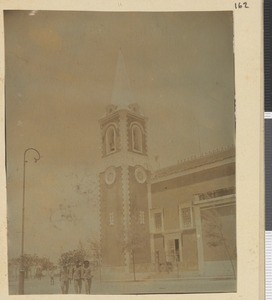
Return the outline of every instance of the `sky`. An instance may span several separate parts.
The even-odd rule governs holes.
[[[228,12],[192,12],[132,13],[39,11],[35,14],[25,11],[6,11],[4,20],[5,33],[7,177],[8,225],[9,257],[20,255],[23,160],[23,152],[31,146],[40,151],[41,159],[35,164],[34,153],[28,152],[26,171],[26,193],[25,252],[48,256],[56,261],[61,252],[76,248],[79,242],[96,236],[98,231],[97,170],[101,162],[101,135],[98,121],[104,115],[106,106],[116,100],[116,86],[118,63],[121,52],[130,90],[130,102],[138,103],[143,114],[147,117],[148,153],[152,170],[172,165],[183,159],[235,144],[234,123],[234,93],[233,28],[232,14]]]

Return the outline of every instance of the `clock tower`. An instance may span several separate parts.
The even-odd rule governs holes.
[[[106,109],[105,115],[100,119],[101,139],[102,146],[101,150],[103,170],[99,175],[100,220],[101,255],[103,267],[118,268],[122,271],[127,271],[132,270],[132,260],[138,267],[146,265],[151,262],[149,223],[148,186],[150,175],[148,164],[147,150],[146,117],[142,114],[138,105],[132,101],[130,86],[123,55],[120,51],[117,64],[115,82],[112,97],[112,102]]]

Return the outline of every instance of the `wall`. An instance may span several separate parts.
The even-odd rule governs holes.
[[[178,208],[180,204],[187,204],[189,205],[194,198],[194,194],[201,193],[212,190],[228,187],[235,186],[234,164],[218,168],[214,168],[209,170],[191,174],[161,182],[152,184],[151,188],[152,196],[152,208],[163,208],[164,222],[164,230],[172,230],[180,227],[179,222]]]
[[[136,241],[135,262],[138,263],[147,263],[151,261],[150,244],[149,221],[148,199],[147,192],[147,182],[139,183],[135,178],[135,167],[129,167],[129,182],[130,204],[130,209],[132,232],[134,233]],[[140,210],[144,212],[144,224],[140,224],[139,215]]]
[[[122,196],[121,173],[121,167],[116,168],[116,178],[114,183],[108,186],[105,182],[105,172],[101,173],[99,177],[100,181],[100,209],[101,231],[101,245],[102,261],[102,265],[109,266],[120,266],[124,265],[124,251],[123,246],[124,239],[123,216],[123,200]],[[114,214],[114,225],[109,225],[109,215],[112,211]]]

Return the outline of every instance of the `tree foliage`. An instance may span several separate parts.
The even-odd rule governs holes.
[[[62,266],[70,264],[76,264],[77,262],[81,262],[81,263],[85,260],[86,256],[86,251],[83,249],[77,249],[75,250],[71,250],[61,254],[59,261],[59,265]]]
[[[212,247],[217,247],[223,244],[225,240],[225,237],[223,236],[222,229],[222,224],[220,220],[220,216],[216,210],[215,209],[211,209],[209,210],[205,210],[202,214],[202,219],[204,222],[204,229],[205,235],[207,239],[207,244]]]
[[[204,224],[204,230],[207,241],[207,244],[211,247],[216,247],[220,246],[224,247],[227,256],[231,264],[234,275],[236,278],[236,273],[234,261],[233,261],[236,257],[236,248],[231,249],[230,242],[224,233],[223,229],[223,225],[221,221],[221,217],[217,209],[210,209],[202,212],[202,220]]]
[[[42,270],[47,270],[53,267],[54,266],[53,262],[51,262],[49,258],[45,257],[39,257],[35,254],[24,254],[23,259],[24,264],[24,268],[27,269],[33,266],[37,266],[41,267]],[[18,258],[13,258],[9,260],[9,264],[19,266],[21,262],[21,257],[16,257]]]
[[[92,265],[95,266],[100,265],[101,259],[101,250],[99,241],[97,239],[93,238],[94,239],[89,239],[85,244],[80,241],[77,249],[71,250],[61,254],[59,261],[59,265],[62,266],[67,265],[69,264],[74,265],[78,262],[82,262],[81,263],[85,260],[89,260]]]
[[[55,267],[52,261],[50,261],[50,259],[46,257],[39,257],[38,255],[34,254],[24,254],[23,259],[23,264],[26,276],[27,279],[28,277],[28,275],[31,268],[34,267],[36,268],[39,267],[41,271],[48,270],[49,270]],[[18,258],[13,258],[9,259],[9,265],[12,266],[19,267],[21,264],[21,257],[16,257]]]

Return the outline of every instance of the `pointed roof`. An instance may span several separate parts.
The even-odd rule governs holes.
[[[113,89],[111,101],[111,104],[118,106],[118,108],[127,108],[129,104],[132,104],[133,102],[130,83],[123,54],[122,53],[120,49],[119,51],[118,58],[116,67],[116,71],[115,76]]]

